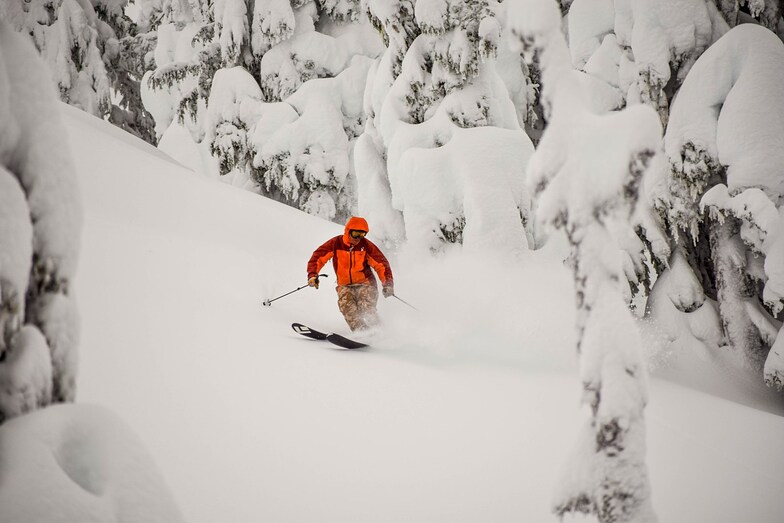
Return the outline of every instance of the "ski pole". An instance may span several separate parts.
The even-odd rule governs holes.
[[[394,297],[411,308],[416,311],[418,311],[418,309],[409,303],[397,296],[398,295],[393,294],[392,296]]]
[[[268,299],[263,302],[263,306],[270,306],[272,302],[282,298],[309,286],[309,284],[306,284],[282,295],[277,297],[273,299]],[[328,274],[319,274],[317,278],[324,277],[328,277]]]

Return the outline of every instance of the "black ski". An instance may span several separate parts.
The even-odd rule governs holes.
[[[298,333],[309,338],[319,340],[326,340],[328,337],[328,335],[319,331],[314,330],[302,324],[298,323],[294,323],[291,325],[293,330]]]
[[[326,340],[338,346],[348,349],[355,349],[367,347],[370,345],[350,339],[338,334],[332,333],[327,336]]]
[[[367,347],[370,345],[356,341],[334,333],[327,334],[310,328],[300,323],[292,323],[292,329],[297,333],[312,339],[319,340],[325,340],[337,346],[347,349],[355,349]]]

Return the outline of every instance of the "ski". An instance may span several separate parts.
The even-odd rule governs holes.
[[[318,331],[312,329],[302,324],[298,323],[292,323],[292,329],[297,333],[312,339],[319,340],[325,340],[328,338],[328,334]]]
[[[355,341],[338,334],[334,333],[329,334],[318,331],[299,323],[292,323],[292,329],[297,333],[312,339],[319,340],[324,340],[342,348],[349,349],[355,349],[367,347],[370,345],[361,342]]]
[[[338,346],[348,349],[355,349],[367,347],[370,345],[350,339],[338,334],[332,333],[327,336],[326,340]]]

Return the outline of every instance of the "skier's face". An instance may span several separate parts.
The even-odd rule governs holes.
[[[367,234],[366,231],[352,230],[349,233],[349,240],[352,246],[353,245],[357,245],[361,239],[362,238]]]

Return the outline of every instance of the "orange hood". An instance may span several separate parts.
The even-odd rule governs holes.
[[[358,230],[369,231],[368,223],[364,218],[352,216],[349,219],[346,224],[344,231],[343,239],[346,244],[350,246],[349,230]]]

